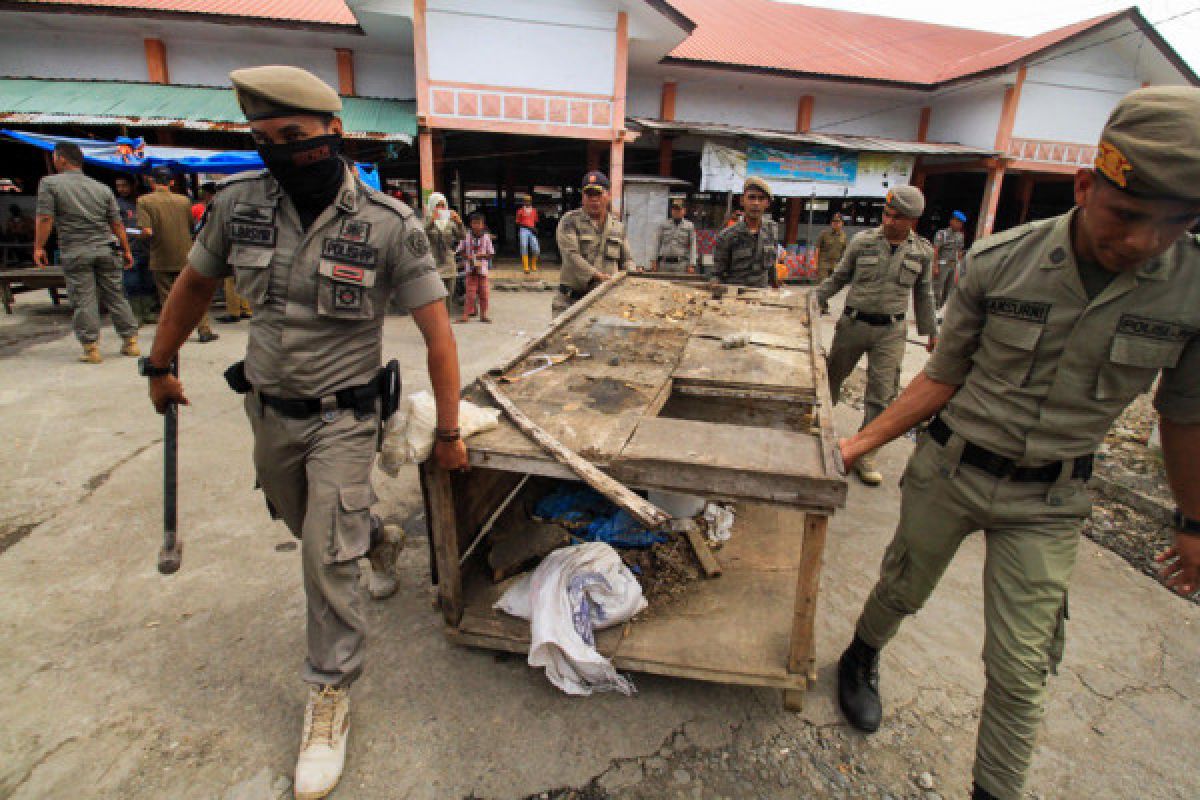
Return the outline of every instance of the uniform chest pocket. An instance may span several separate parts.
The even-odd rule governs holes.
[[[865,253],[858,256],[854,262],[855,268],[855,279],[860,280],[869,281],[878,277],[880,268],[880,258],[877,254]]]
[[[317,283],[317,311],[319,316],[348,320],[372,319],[374,315],[374,306],[372,291],[376,281],[376,273],[374,269],[343,264],[339,262],[321,259]]]
[[[1136,336],[1117,334],[1112,340],[1107,361],[1102,364],[1098,374],[1094,397],[1098,400],[1127,402],[1149,389],[1160,370],[1176,367],[1186,342],[1159,340]]]
[[[985,374],[994,375],[1007,384],[1018,387],[1026,386],[1034,361],[1036,348],[1043,331],[1043,325],[1036,322],[996,316],[988,317],[982,333],[982,345],[975,355],[974,361]]]
[[[923,270],[923,266],[921,262],[909,259],[904,259],[902,263],[897,275],[897,282],[904,287],[911,287],[915,285]]]
[[[620,263],[622,247],[620,238],[616,237],[608,237],[605,241],[605,258],[610,261],[616,262]]]
[[[247,299],[256,310],[265,303],[268,294],[270,281],[270,265],[274,255],[273,249],[243,245],[233,245],[228,257],[228,263],[233,267],[236,288],[239,295]]]
[[[736,247],[731,250],[731,258],[734,264],[744,264],[750,262],[754,254],[754,246],[746,245],[740,247]]]

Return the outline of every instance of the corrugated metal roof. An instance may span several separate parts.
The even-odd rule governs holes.
[[[105,81],[67,81],[0,78],[0,119],[6,122],[51,123],[129,124],[152,127],[173,126],[198,129],[249,130],[231,89]],[[341,116],[348,137],[411,142],[417,131],[414,101],[345,96]]]
[[[739,0],[734,9],[724,0],[669,0],[698,25],[692,35],[668,55],[667,61],[703,62],[718,65],[927,87],[1007,64],[1128,12],[1115,12],[1029,38],[844,11],[761,0]]]
[[[638,126],[651,132],[719,138],[746,138],[758,140],[862,152],[896,153],[929,156],[995,156],[997,151],[951,143],[915,142],[873,137],[809,132],[801,133],[735,126],[715,123],[696,123],[669,121],[638,117],[630,120]]]
[[[343,0],[17,0],[31,6],[50,6],[130,10],[267,19],[335,25],[358,26],[358,21]]]

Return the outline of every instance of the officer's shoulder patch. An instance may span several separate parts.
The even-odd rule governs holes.
[[[423,229],[418,227],[413,229],[406,235],[405,245],[410,255],[417,258],[421,258],[430,253],[430,245],[427,237]]]
[[[399,215],[403,219],[407,219],[413,216],[414,212],[409,206],[393,197],[370,187],[364,187],[367,198],[370,202],[388,209]]]
[[[227,177],[217,182],[215,188],[218,192],[238,184],[267,177],[270,173],[266,168],[259,170],[254,170],[238,173]]]

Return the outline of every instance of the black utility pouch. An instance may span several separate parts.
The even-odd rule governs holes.
[[[380,369],[376,379],[380,405],[381,420],[386,421],[395,413],[399,406],[401,395],[401,379],[399,360],[393,359],[387,365]]]
[[[225,370],[224,377],[227,383],[232,390],[239,394],[246,394],[253,388],[246,376],[245,369],[245,364],[244,360],[235,363]]]

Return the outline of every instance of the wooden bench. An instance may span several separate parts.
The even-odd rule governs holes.
[[[0,270],[0,292],[6,313],[11,315],[13,311],[13,302],[16,294],[43,289],[48,291],[55,306],[60,305],[59,289],[66,290],[64,273],[60,267],[49,267],[44,269],[28,266],[19,268]]]

